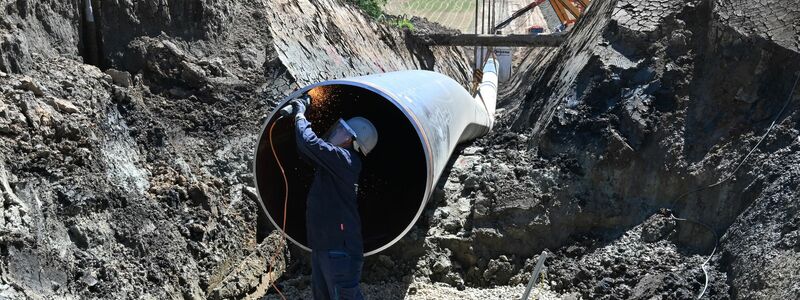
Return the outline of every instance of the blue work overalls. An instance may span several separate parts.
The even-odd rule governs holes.
[[[312,249],[312,287],[314,299],[363,299],[359,284],[363,262],[363,246],[360,217],[358,211],[357,196],[357,185],[362,167],[362,160],[355,151],[330,144],[317,136],[310,127],[310,122],[299,116],[296,120],[296,135],[298,152],[315,165],[315,175],[307,198],[306,225],[309,244]]]

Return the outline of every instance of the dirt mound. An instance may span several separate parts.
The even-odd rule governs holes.
[[[684,298],[699,294],[706,282],[701,266],[718,242],[719,247],[709,264],[710,284],[705,294],[712,298],[797,297],[792,268],[796,268],[796,206],[790,199],[796,196],[797,117],[798,93],[790,97],[800,64],[795,40],[800,34],[788,24],[797,21],[796,9],[775,1],[770,5],[795,16],[778,21],[744,1],[597,1],[570,34],[567,44],[560,48],[528,51],[514,80],[502,94],[499,123],[491,135],[462,150],[420,226],[387,255],[397,268],[414,273],[418,281],[444,282],[454,287],[525,284],[538,254],[546,248],[557,254],[546,271],[550,289],[566,296],[573,293],[590,298],[650,298],[654,296]],[[665,210],[686,221],[652,221]],[[776,119],[778,123],[762,143],[757,143]]]
[[[453,29],[440,24],[436,22],[431,21],[426,18],[422,17],[415,16],[408,19],[414,26],[414,33],[419,35],[436,34],[457,34],[461,33],[459,30]]]

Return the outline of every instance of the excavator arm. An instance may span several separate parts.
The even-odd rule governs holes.
[[[581,15],[584,10],[588,7],[590,0],[576,0],[581,7],[580,8],[574,4],[572,0],[537,0],[522,8],[513,13],[510,17],[495,25],[490,32],[493,33],[508,26],[513,21],[524,14],[540,5],[546,1],[549,1],[551,5],[562,24],[569,24],[575,22]],[[572,16],[573,20],[569,18],[568,14]]]

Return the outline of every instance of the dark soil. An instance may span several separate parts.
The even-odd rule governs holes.
[[[527,283],[540,252],[550,252],[540,286],[548,297],[581,298],[683,299],[697,297],[709,281],[704,297],[718,299],[800,298],[800,205],[800,122],[797,81],[800,64],[800,9],[790,1],[696,0],[691,1],[596,0],[560,48],[519,50],[520,64],[511,81],[503,84],[495,128],[490,134],[457,149],[421,220],[400,243],[366,260],[363,279],[371,294],[380,299],[425,297],[456,298],[517,298],[520,286]],[[426,47],[405,31],[373,22],[351,7],[336,1],[95,1],[99,66],[84,64],[88,40],[82,12],[86,1],[4,1],[0,2],[0,294],[0,298],[257,298],[266,295],[273,277],[290,296],[308,295],[308,254],[291,246],[273,262],[273,254],[284,250],[257,207],[251,167],[253,148],[264,117],[282,98],[301,86],[329,79],[407,69],[430,69],[449,75],[466,86],[472,74],[462,48]],[[447,30],[423,19],[413,19],[417,34]]]

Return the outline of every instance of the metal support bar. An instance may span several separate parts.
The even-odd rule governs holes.
[[[531,278],[521,299],[522,300],[528,300],[530,297],[530,293],[533,287],[536,283],[538,279],[540,273],[544,265],[544,262],[548,255],[546,251],[543,251],[539,257]]]
[[[481,34],[484,34],[486,29],[485,30],[486,20],[486,0],[482,0],[481,13]]]
[[[478,3],[479,5],[479,0],[475,0],[475,32],[474,32],[477,36],[478,32],[478,23],[479,11],[478,13],[479,8]],[[474,46],[473,66],[477,72],[478,58],[478,48]]]
[[[493,34],[495,33],[493,27],[494,21],[495,15],[494,17],[495,11],[495,0],[489,0],[490,4],[489,11],[489,20],[487,26],[489,29],[489,34]]]
[[[523,47],[556,47],[561,45],[565,40],[565,34],[530,35],[524,34],[502,35],[470,34],[460,34],[456,35],[446,34],[431,34],[418,36],[426,45],[439,46],[500,46]]]
[[[567,24],[565,23],[569,22],[569,18],[566,13],[564,8],[560,1],[561,0],[550,0],[551,5],[553,9],[556,13],[558,17],[562,24]]]
[[[480,33],[478,32],[479,8],[479,0],[475,0],[475,10],[474,29],[474,33],[476,34]]]
[[[507,26],[514,20],[548,0],[536,0],[527,6],[513,13],[509,18],[498,24],[494,26],[494,30],[497,30],[502,29]]]

